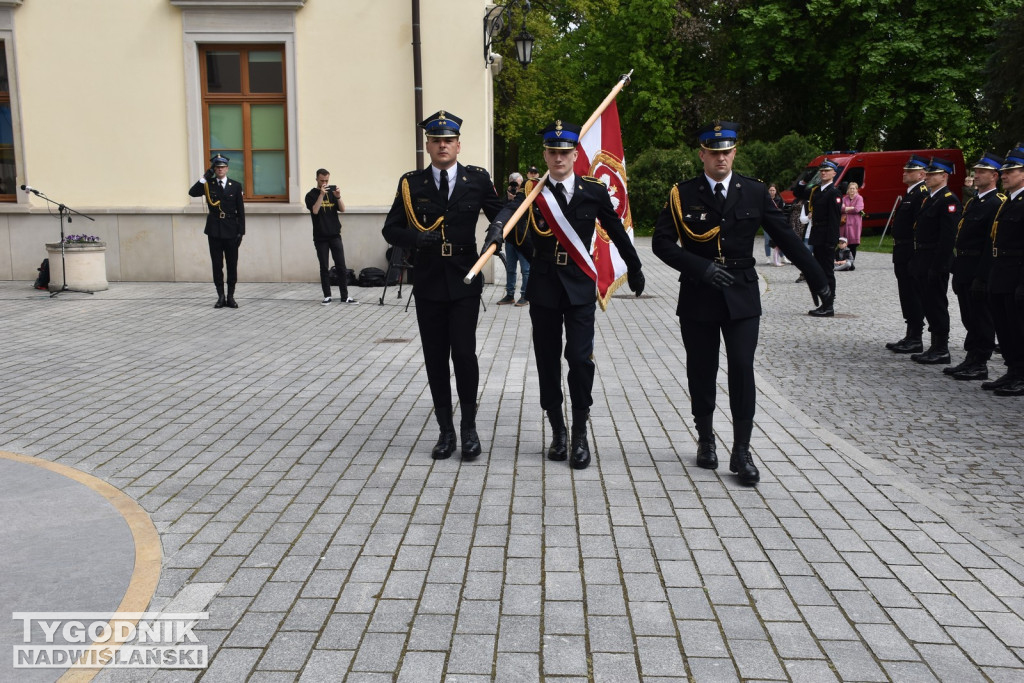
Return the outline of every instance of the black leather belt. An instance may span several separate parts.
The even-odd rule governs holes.
[[[536,253],[536,257],[546,261],[554,263],[557,265],[567,265],[572,261],[567,251],[557,250],[554,253],[546,251],[539,251]]]
[[[957,251],[957,256],[974,257],[981,256],[983,252],[979,249],[967,249],[963,250],[959,249]]]
[[[756,259],[752,257],[747,258],[731,259],[718,257],[713,260],[720,265],[724,265],[725,269],[744,269],[754,267],[756,264]]]
[[[1024,256],[1024,250],[1018,249],[1001,249],[993,247],[992,252],[993,257],[1003,257],[1012,258]]]
[[[456,245],[449,243],[443,243],[438,245],[425,248],[419,248],[420,252],[432,254],[438,254],[442,256],[447,256],[469,254],[477,254],[477,249],[475,244],[461,245]]]

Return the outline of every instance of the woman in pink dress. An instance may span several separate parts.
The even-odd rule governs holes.
[[[863,197],[859,193],[859,185],[855,182],[850,182],[847,189],[847,193],[843,196],[842,201],[840,236],[847,238],[849,247],[854,257],[861,240],[862,224],[862,214],[864,207]]]

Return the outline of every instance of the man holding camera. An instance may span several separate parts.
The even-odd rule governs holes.
[[[505,243],[506,289],[506,295],[496,303],[500,305],[513,304],[519,307],[528,305],[526,294],[530,270],[530,254],[532,250],[526,242],[525,221],[520,220],[510,233],[509,238]],[[523,176],[517,172],[513,172],[509,177],[509,184],[506,191],[506,199],[510,202],[516,199],[518,195],[522,193]],[[516,270],[517,264],[521,265],[523,278],[518,301],[514,297],[517,277]]]
[[[427,137],[426,148],[432,164],[425,169],[406,173],[400,180],[393,204],[385,220],[382,232],[388,243],[411,250],[415,248],[413,290],[427,376],[440,433],[431,458],[442,459],[450,457],[456,445],[451,398],[449,358],[454,369],[461,412],[461,453],[464,460],[474,459],[482,452],[475,421],[479,374],[476,346],[476,329],[481,299],[483,277],[478,275],[468,286],[463,280],[481,252],[476,245],[476,227],[481,209],[492,221],[503,205],[485,168],[459,164],[461,118],[442,110],[420,123]],[[503,234],[499,226],[488,230],[483,245],[484,250],[492,243],[500,248]]]
[[[332,302],[329,272],[329,256],[333,258],[339,281],[339,302],[353,304],[358,302],[348,296],[345,259],[341,233],[340,213],[346,211],[338,186],[329,184],[330,172],[320,167],[316,173],[317,186],[309,191],[305,198],[306,207],[310,212],[313,229],[313,238],[320,269],[320,278],[323,295],[322,305],[328,305]]]
[[[191,197],[205,197],[208,213],[204,232],[208,237],[213,279],[218,296],[215,308],[238,308],[234,295],[237,278],[237,265],[238,251],[245,233],[243,189],[240,183],[227,178],[229,159],[217,153],[211,160],[211,166],[205,173],[188,191]],[[227,293],[225,297],[223,266],[226,261],[227,271]]]

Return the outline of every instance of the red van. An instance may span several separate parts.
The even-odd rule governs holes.
[[[962,152],[958,149],[920,149],[914,150],[871,152],[831,152],[817,157],[809,163],[798,179],[810,184],[818,182],[818,169],[822,161],[826,158],[840,166],[834,182],[844,194],[849,183],[858,182],[860,193],[864,199],[866,216],[863,223],[864,228],[880,228],[885,225],[897,201],[907,190],[902,181],[902,169],[911,155],[915,154],[927,159],[934,157],[944,158],[954,163],[954,172],[950,175],[947,186],[956,196],[961,197],[966,171]],[[794,200],[793,193],[787,190],[780,194],[788,206]]]

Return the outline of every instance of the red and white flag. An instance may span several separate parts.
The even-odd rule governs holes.
[[[614,100],[583,137],[578,146],[579,153],[574,169],[575,174],[596,177],[606,184],[612,203],[629,236],[633,241],[633,229],[627,191],[627,179],[619,119]],[[598,222],[590,249],[593,262],[597,272],[597,298],[602,310],[606,310],[608,302],[617,288],[626,281],[627,267],[608,235]]]

